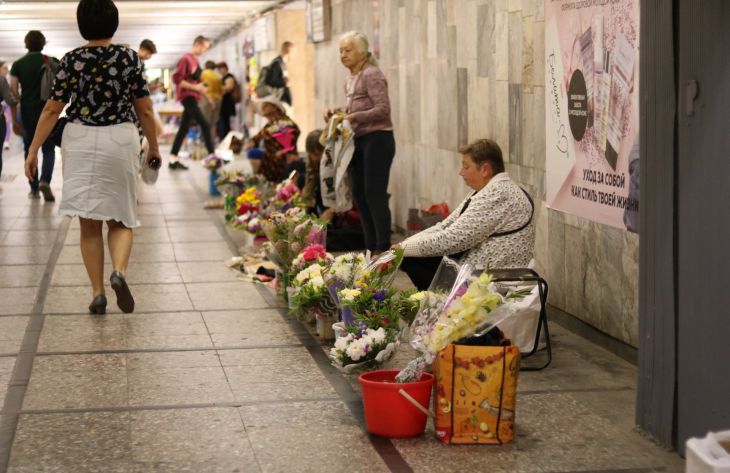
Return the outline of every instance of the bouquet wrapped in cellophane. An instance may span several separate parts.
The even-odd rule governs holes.
[[[343,290],[374,289],[386,289],[390,287],[403,257],[403,249],[382,253],[376,260],[369,261],[368,255],[360,255],[348,254],[337,258],[325,275],[325,280],[330,290],[330,293],[340,312],[340,318],[347,327],[355,321],[352,311],[352,307],[342,303],[341,294]]]
[[[294,207],[284,213],[276,212],[269,215],[267,220],[262,223],[262,228],[269,241],[265,245],[267,256],[278,265],[283,273],[293,277],[291,273],[293,261],[305,247],[312,245],[326,245],[326,223],[319,220],[315,217],[307,214],[302,208]]]
[[[330,297],[323,278],[323,272],[334,260],[333,256],[325,251],[324,246],[316,244],[304,248],[292,263],[292,273],[296,274],[290,281],[290,287],[287,288],[290,314],[302,318],[307,318],[311,315],[323,314],[334,315],[336,308]]]
[[[438,270],[429,290],[424,296],[418,313],[410,329],[410,344],[421,354],[406,366],[396,377],[396,382],[409,382],[419,379],[426,368],[432,364],[438,352],[453,343],[464,338],[484,334],[517,311],[509,301],[524,296],[524,291],[513,291],[502,297],[486,271],[476,276],[472,266],[468,264],[460,265],[446,256]]]

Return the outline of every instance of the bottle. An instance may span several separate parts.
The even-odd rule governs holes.
[[[608,120],[605,156],[610,166],[615,170],[622,137],[622,122],[624,107],[629,95],[630,83],[632,77],[635,57],[633,48],[623,34],[619,32],[616,37],[616,44],[613,57],[613,70],[611,80],[611,90],[608,100]]]
[[[610,54],[607,50],[603,61],[603,68],[598,85],[598,92],[596,108],[597,116],[596,115],[597,129],[597,138],[599,147],[601,151],[605,152],[606,148],[607,133],[608,99],[611,86],[610,63]]]

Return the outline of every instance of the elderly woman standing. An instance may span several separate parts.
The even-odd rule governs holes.
[[[364,231],[366,248],[374,252],[382,252],[390,248],[391,216],[388,202],[389,196],[387,191],[391,165],[395,154],[395,143],[391,118],[387,82],[385,76],[377,66],[377,61],[369,50],[368,38],[363,34],[356,31],[344,34],[339,45],[341,63],[351,71],[345,87],[346,95],[345,112],[355,134],[355,147],[351,167],[353,183],[353,196],[361,215],[361,223]],[[328,110],[325,115],[325,121],[329,120],[336,110]]]
[[[258,102],[259,113],[267,119],[267,123],[246,145],[246,150],[254,148],[263,140],[263,158],[258,172],[263,175],[266,179],[272,182],[279,182],[286,178],[287,156],[298,156],[297,149],[297,141],[300,134],[299,127],[286,115],[283,103],[273,96],[263,97]]]
[[[82,37],[88,41],[85,45],[68,52],[62,59],[53,87],[52,98],[47,101],[31,144],[26,165],[26,176],[33,176],[37,167],[39,149],[53,129],[64,106],[68,103],[67,115],[68,121],[62,136],[63,167],[63,192],[59,214],[79,217],[81,233],[80,246],[84,263],[92,285],[93,297],[89,310],[91,314],[105,314],[107,304],[103,282],[104,260],[102,226],[105,221],[108,227],[108,244],[113,266],[110,282],[115,292],[119,308],[126,313],[134,311],[134,300],[125,279],[133,238],[132,228],[138,227],[136,185],[139,168],[140,140],[135,124],[135,111],[149,144],[146,166],[159,168],[160,158],[151,103],[139,55],[130,48],[112,44],[112,37],[118,28],[118,11],[112,0],[80,0],[77,9],[77,22]]]
[[[526,268],[533,257],[535,235],[534,204],[530,196],[506,174],[501,150],[495,141],[482,139],[460,148],[462,163],[460,172],[465,184],[474,191],[443,221],[408,238],[396,247],[403,247],[405,256],[401,267],[419,290],[427,290],[444,255],[463,263],[469,263],[477,269],[494,268]]]

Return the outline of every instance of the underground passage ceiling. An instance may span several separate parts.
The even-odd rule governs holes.
[[[142,39],[149,38],[155,42],[159,53],[148,62],[147,67],[163,67],[174,66],[181,55],[190,49],[193,39],[200,34],[216,39],[233,29],[245,18],[280,3],[275,1],[130,1],[116,0],[120,13],[120,26],[114,38],[116,43],[130,45],[136,49]],[[22,1],[0,0],[0,61],[11,61],[20,57],[27,52],[24,46],[24,36],[31,29],[41,30],[49,41],[43,52],[59,58],[67,51],[85,43],[77,29],[75,12],[78,2],[60,1]]]

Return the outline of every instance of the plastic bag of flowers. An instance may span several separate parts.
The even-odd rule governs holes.
[[[524,297],[524,291],[513,291],[504,296],[499,293],[487,271],[474,276],[474,268],[468,264],[460,265],[445,256],[421,305],[419,311],[410,329],[410,343],[420,354],[405,367],[396,377],[396,382],[409,382],[419,379],[424,370],[432,364],[438,352],[445,348],[450,344],[466,337],[477,336],[487,332],[504,320],[517,312],[509,300]]]
[[[322,232],[326,232],[326,223],[317,220],[315,216],[306,213],[303,209],[294,207],[284,213],[278,212],[273,212],[262,223],[262,229],[269,240],[265,246],[269,258],[276,263],[284,274],[292,277],[297,274],[292,274],[292,264],[294,260],[304,248],[320,241]]]
[[[334,366],[346,373],[350,373],[356,370],[370,370],[391,358],[400,342],[400,336],[402,332],[398,302],[393,296],[395,292],[388,288],[381,289],[369,288],[346,288],[339,291],[340,304],[350,309],[356,321],[345,327],[345,335],[337,339],[334,347],[330,352],[330,357]]]
[[[355,279],[366,265],[366,256],[360,253],[348,253],[335,257],[332,263],[323,274],[324,280],[332,300],[337,307],[339,313],[338,318],[348,325],[354,321],[348,309],[342,306],[340,303],[338,292],[342,289],[353,286]]]
[[[203,161],[203,167],[213,173],[217,173],[217,171],[224,165],[224,160],[220,157],[215,154],[209,154]]]
[[[290,314],[304,320],[312,320],[317,316],[326,316],[329,318],[333,318],[336,311],[336,307],[332,302],[322,276],[322,272],[326,266],[326,260],[322,259],[315,262],[301,270],[291,281],[291,285],[289,295],[289,302]]]
[[[404,257],[404,251],[401,247],[396,250],[393,250],[382,253],[377,259],[370,261],[360,272],[356,277],[354,284],[357,286],[382,288],[391,286],[397,271]]]

